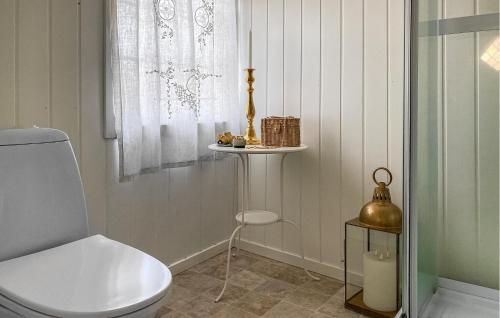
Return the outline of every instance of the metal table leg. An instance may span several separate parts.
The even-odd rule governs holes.
[[[241,229],[245,226],[244,211],[248,209],[249,191],[249,161],[248,154],[239,154],[242,163],[243,171],[243,182],[242,200],[241,209],[243,213],[242,217],[242,221],[234,230],[229,240],[228,245],[228,250],[226,271],[225,280],[223,288],[218,296],[215,300],[216,303],[221,299],[227,287],[228,281],[229,279],[230,267],[232,243],[236,234],[238,234],[237,253],[239,253],[240,245],[241,233]]]

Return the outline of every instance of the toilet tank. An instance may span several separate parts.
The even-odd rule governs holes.
[[[59,130],[42,128],[31,129],[12,129],[0,130],[0,261],[21,256],[74,241],[88,236],[87,214],[82,184],[75,156],[67,135]]]

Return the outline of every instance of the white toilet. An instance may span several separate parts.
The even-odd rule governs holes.
[[[35,128],[0,130],[0,318],[39,317],[66,317],[70,318],[103,317],[137,318],[153,317],[172,280],[171,274],[167,267],[156,259],[138,250],[100,235],[88,236],[87,214],[81,180],[73,151],[66,134],[58,130]]]

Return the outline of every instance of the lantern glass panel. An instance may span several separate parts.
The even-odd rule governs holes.
[[[363,282],[362,273],[363,256],[364,252],[367,248],[367,229],[354,226],[346,226],[345,241],[346,246],[345,261],[346,268],[345,275],[345,294],[346,300],[352,297],[362,291]]]
[[[400,289],[399,235],[400,230],[380,230],[364,225],[357,219],[350,220],[345,224],[345,304],[347,308],[361,313],[371,317],[394,317],[401,304]]]

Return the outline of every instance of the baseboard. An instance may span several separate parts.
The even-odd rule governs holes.
[[[241,240],[241,249],[288,264],[300,267],[302,263],[302,258],[298,255],[283,251],[256,243],[251,241]],[[227,249],[228,240],[224,240],[205,249],[173,263],[168,266],[171,272],[175,275],[220,253]],[[320,263],[316,260],[305,258],[305,262],[304,266],[308,269],[314,272],[340,280],[344,281],[344,269],[331,264],[324,263]],[[357,273],[351,273],[348,278],[353,284],[360,285],[362,284],[363,278],[361,274]]]
[[[489,288],[462,282],[440,277],[439,276],[438,283],[439,287],[471,295],[488,299],[496,301],[499,301],[499,290]]]
[[[168,266],[170,270],[174,275],[183,271],[216,255],[222,252],[227,249],[228,240],[224,240],[205,249],[173,263]]]
[[[246,240],[241,240],[241,249],[266,257],[285,263],[296,266],[301,267],[302,261],[301,257],[298,255],[283,251]],[[304,265],[307,269],[320,274],[344,281],[344,269],[331,264],[321,263],[312,259],[305,258],[305,263]],[[361,285],[363,280],[362,276],[358,273],[350,274],[349,280],[355,284]]]

